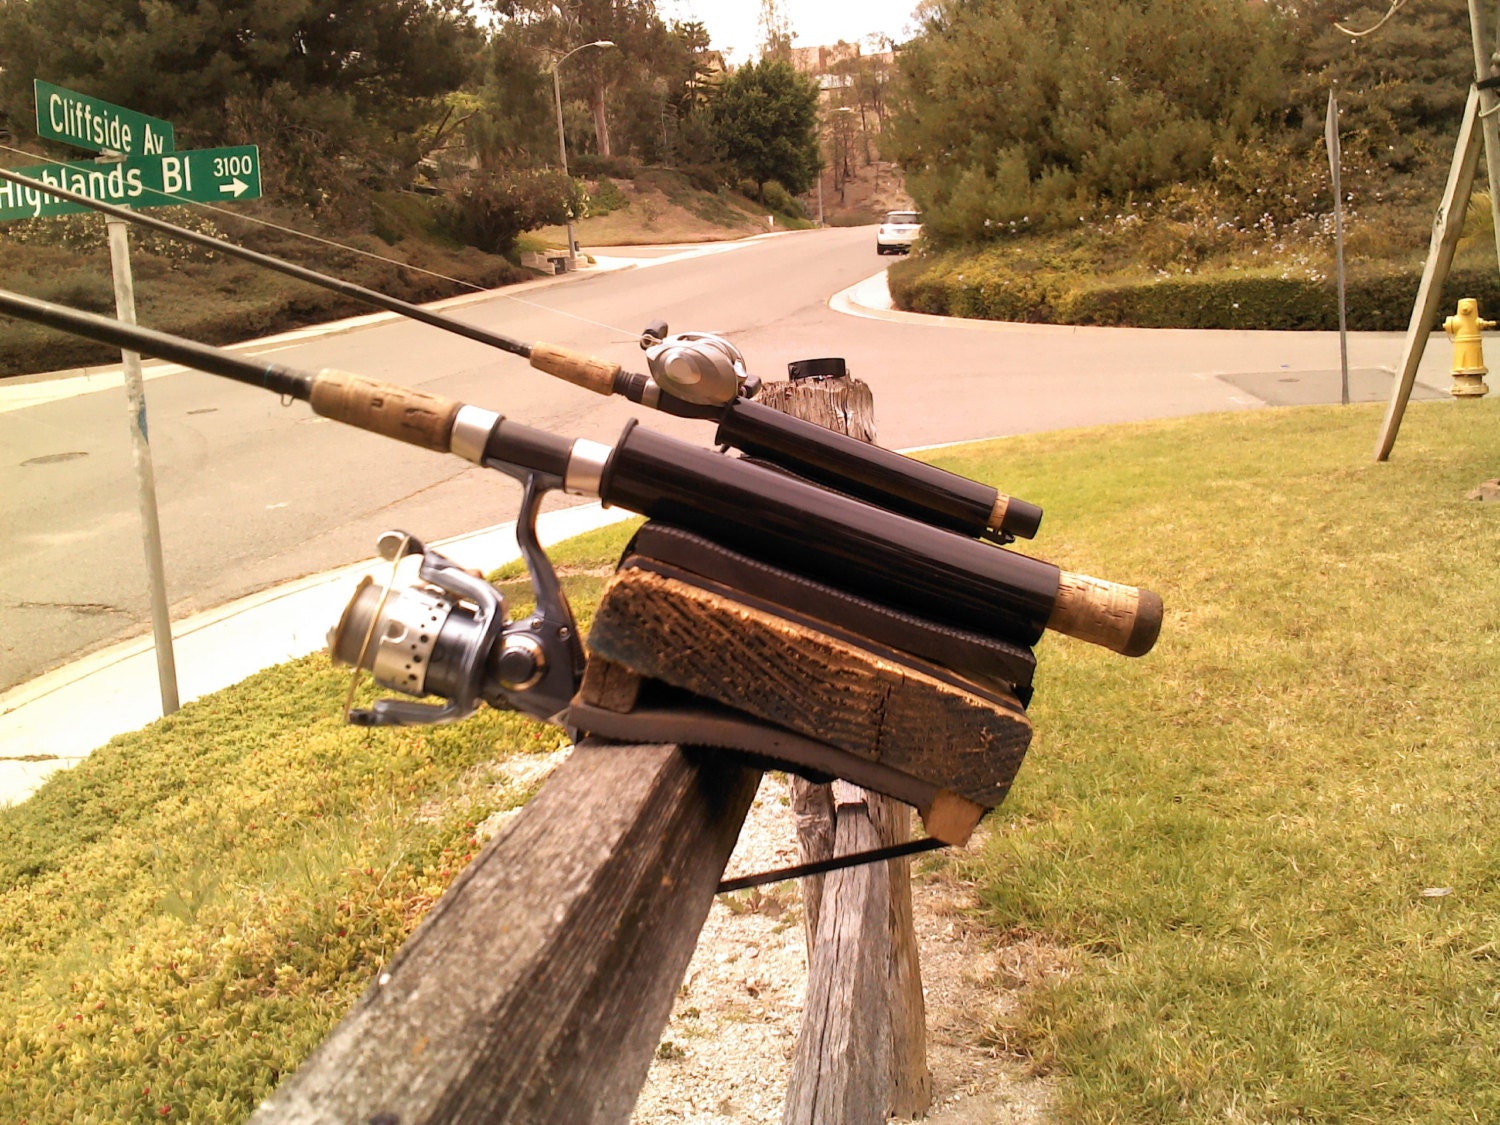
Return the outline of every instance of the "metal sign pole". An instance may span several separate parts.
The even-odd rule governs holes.
[[[1330,90],[1325,131],[1331,174],[1335,221],[1337,290],[1342,386],[1341,403],[1346,406],[1350,403],[1347,336],[1346,287],[1341,178],[1341,150],[1338,129],[1338,108],[1334,93]]]
[[[169,715],[180,709],[169,610],[166,593],[163,555],[155,489],[154,470],[149,443],[141,362],[138,353],[121,349],[129,422],[150,591],[152,625],[163,715]],[[136,309],[129,257],[128,222],[110,215],[106,220],[112,266],[118,319],[126,324],[136,325]]]

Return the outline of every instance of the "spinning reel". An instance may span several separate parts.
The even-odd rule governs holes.
[[[390,578],[383,586],[366,576],[328,638],[333,659],[354,669],[345,710],[349,723],[367,726],[434,724],[464,719],[484,703],[555,722],[575,695],[587,662],[574,620],[554,571],[536,537],[535,520],[543,494],[564,484],[559,477],[497,462],[485,462],[525,483],[516,537],[536,596],[536,610],[523,621],[510,621],[501,591],[407,533],[391,530],[380,537],[379,555],[393,564]],[[714,334],[691,332],[669,337],[665,321],[655,321],[644,330],[641,338],[653,380],[662,391],[684,402],[721,406],[758,391],[760,380],[747,372],[744,357],[734,345]],[[413,697],[438,696],[443,705],[385,698],[366,710],[351,707],[360,674],[368,672],[380,686]],[[403,560],[420,558],[415,577],[401,581]]]
[[[536,597],[535,612],[520,621],[510,621],[501,591],[407,533],[392,531],[380,536],[379,552],[393,567],[390,578],[382,587],[366,576],[328,638],[333,659],[355,669],[345,710],[348,721],[363,726],[419,725],[454,721],[471,715],[483,702],[499,709],[513,709],[539,719],[555,721],[576,692],[586,661],[575,623],[555,573],[536,536],[535,520],[543,494],[562,482],[540,473],[514,473],[526,482],[516,536]],[[386,699],[365,710],[349,706],[361,672],[368,672],[379,685],[411,697],[437,696],[447,701],[442,705]],[[416,578],[398,586],[403,559],[420,557]]]

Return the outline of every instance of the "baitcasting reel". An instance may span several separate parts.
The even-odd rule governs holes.
[[[659,387],[670,395],[689,403],[722,406],[730,404],[738,397],[754,397],[760,386],[760,378],[748,373],[745,358],[737,347],[719,335],[692,331],[669,336],[666,321],[651,322],[643,331],[640,342],[645,351],[650,374]]]
[[[369,672],[379,685],[412,697],[437,696],[447,701],[441,705],[386,699],[367,710],[345,707],[349,722],[363,726],[433,724],[466,718],[483,702],[554,722],[576,692],[586,661],[574,620],[553,569],[536,539],[535,519],[542,495],[553,482],[539,474],[528,474],[516,534],[536,597],[536,610],[524,620],[509,622],[501,591],[408,534],[388,531],[380,538],[379,554],[393,565],[391,579],[382,587],[366,576],[328,638],[333,659],[355,668],[350,700],[361,672]],[[416,580],[396,588],[400,561],[413,555],[421,558]]]

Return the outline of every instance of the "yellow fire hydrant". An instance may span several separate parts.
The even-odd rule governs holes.
[[[1483,379],[1488,370],[1483,360],[1481,330],[1495,328],[1497,322],[1480,318],[1477,308],[1477,299],[1463,298],[1458,301],[1457,315],[1448,317],[1444,323],[1445,330],[1454,343],[1452,374],[1455,379],[1449,393],[1456,397],[1478,397],[1486,395],[1489,389]]]

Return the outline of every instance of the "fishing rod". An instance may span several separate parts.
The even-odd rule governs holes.
[[[671,336],[659,321],[640,335],[650,374],[625,371],[622,366],[561,346],[540,342],[529,344],[284,260],[80,193],[47,179],[39,180],[0,168],[0,179],[49,195],[287,275],[527,359],[533,367],[579,387],[606,396],[616,395],[667,414],[719,422],[715,442],[772,462],[809,479],[905,515],[964,534],[1001,543],[1036,535],[1043,509],[981,483],[780,412],[753,401],[760,380],[749,373],[742,353],[721,336],[694,331]]]
[[[1162,620],[1161,600],[1149,591],[1067,572],[1057,566],[883,508],[743,459],[731,458],[651,431],[631,420],[613,446],[585,439],[570,439],[514,422],[487,408],[329,368],[315,374],[275,363],[260,363],[174,336],[1,290],[0,312],[243,382],[311,405],[316,414],[430,450],[454,453],[472,462],[622,508],[712,539],[731,550],[937,623],[1030,646],[1049,629],[1131,656],[1143,655],[1154,645]]]

